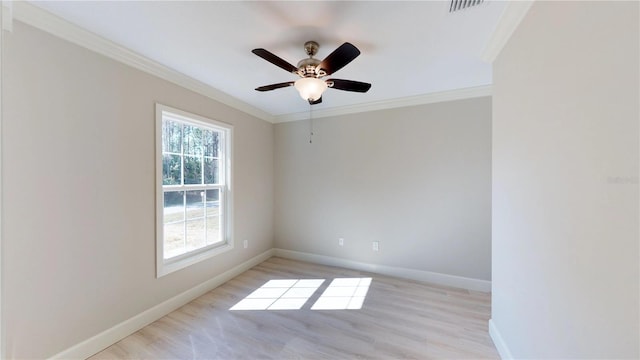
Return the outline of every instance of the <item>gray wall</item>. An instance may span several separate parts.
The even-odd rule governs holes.
[[[309,143],[309,120],[275,125],[275,161],[276,170],[275,243],[278,248],[330,256],[364,262],[490,280],[491,144],[491,99],[485,97],[313,120],[314,136],[313,145]],[[380,252],[372,252],[372,241],[380,241]],[[346,239],[343,247],[338,246],[339,237]]]
[[[19,23],[15,23],[14,32],[6,34],[4,53],[4,113],[2,134],[3,196],[3,316],[7,356],[13,358],[45,358],[74,345],[273,247],[273,125],[157,78]],[[234,204],[236,248],[232,251],[161,278],[155,279],[155,255],[154,106],[155,101],[234,125]],[[244,239],[250,240],[249,250],[237,245]]]
[[[638,204],[639,140],[639,2],[536,2],[494,63],[493,132],[493,226],[492,319],[514,358],[639,358],[639,209]]]

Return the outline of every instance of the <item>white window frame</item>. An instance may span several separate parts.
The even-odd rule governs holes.
[[[156,103],[156,246],[156,278],[160,277],[233,249],[234,245],[233,237],[232,180],[232,161],[233,125],[214,120],[164,105]],[[220,188],[220,208],[222,212],[221,226],[224,239],[222,242],[206,246],[168,259],[164,259],[164,195],[165,189],[183,191],[194,190],[190,188],[203,185],[163,185],[162,123],[165,116],[169,117],[173,120],[197,126],[213,129],[224,134],[220,150],[222,163],[220,169],[221,186],[215,188]]]

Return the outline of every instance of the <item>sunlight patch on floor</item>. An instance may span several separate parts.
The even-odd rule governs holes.
[[[281,279],[269,281],[232,307],[230,310],[296,310],[300,309],[322,284],[326,280],[322,279]]]
[[[335,278],[321,296],[311,308],[311,310],[333,310],[356,309],[361,309],[365,298],[372,280],[371,278]]]
[[[323,283],[326,279],[279,279],[269,281],[229,309],[234,311],[239,310],[300,310]],[[311,308],[311,310],[354,310],[361,309],[373,278],[335,278],[325,290]]]

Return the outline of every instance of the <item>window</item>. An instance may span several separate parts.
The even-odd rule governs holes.
[[[157,276],[159,277],[233,248],[231,232],[231,154],[232,126],[158,104],[156,104],[156,139],[157,237],[156,253],[157,263]]]

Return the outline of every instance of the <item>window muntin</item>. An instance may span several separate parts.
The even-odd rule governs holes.
[[[231,140],[232,128],[228,125],[157,104],[157,130],[159,134],[157,153],[158,161],[158,210],[157,260],[158,276],[177,270],[220,252],[232,248],[230,229],[230,185]]]

